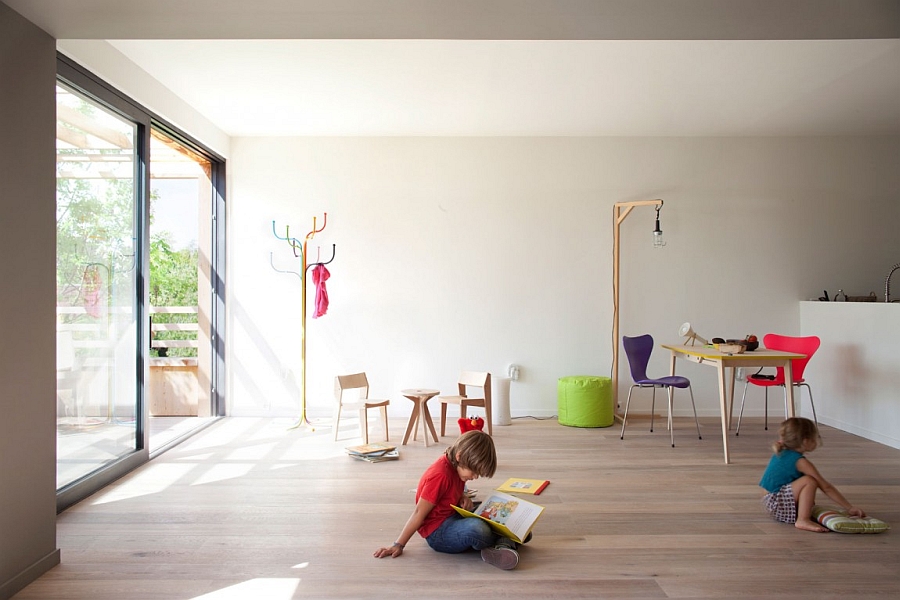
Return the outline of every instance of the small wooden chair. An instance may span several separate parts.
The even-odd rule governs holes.
[[[483,372],[462,371],[458,381],[458,395],[452,396],[438,396],[441,406],[441,436],[445,436],[447,408],[448,404],[460,404],[460,418],[467,417],[467,408],[472,406],[485,408],[485,419],[489,435],[492,435],[491,373]],[[481,395],[474,395],[469,394],[468,388],[481,388]]]
[[[342,409],[358,410],[361,434],[364,443],[369,443],[367,410],[373,408],[381,408],[385,434],[385,440],[389,442],[387,407],[391,400],[377,400],[368,398],[369,385],[367,380],[366,373],[362,372],[348,375],[340,375],[335,377],[335,394],[336,402],[333,425],[335,442],[338,438],[339,424]],[[357,396],[348,400],[344,400],[344,392],[357,390]]]

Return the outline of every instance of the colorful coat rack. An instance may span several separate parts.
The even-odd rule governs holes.
[[[285,226],[285,236],[278,235],[275,220],[272,221],[273,236],[280,240],[287,241],[291,247],[295,258],[299,258],[301,263],[300,272],[280,269],[274,266],[273,253],[270,252],[270,264],[275,271],[282,273],[288,273],[298,276],[301,281],[301,413],[298,422],[290,428],[305,426],[314,431],[307,417],[306,382],[306,329],[307,301],[306,276],[309,269],[317,265],[325,265],[330,263],[334,260],[336,246],[332,243],[332,255],[330,259],[324,262],[317,261],[313,263],[308,263],[307,243],[318,233],[324,230],[327,224],[327,213],[323,213],[323,223],[321,228],[316,229],[316,219],[314,215],[312,229],[305,237],[302,242],[290,236],[289,226]]]

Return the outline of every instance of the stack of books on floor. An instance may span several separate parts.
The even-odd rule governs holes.
[[[379,462],[395,460],[399,460],[399,451],[396,446],[387,442],[378,442],[356,446],[352,446],[345,449],[350,456],[356,459],[371,462]]]

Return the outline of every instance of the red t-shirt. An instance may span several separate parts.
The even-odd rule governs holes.
[[[415,499],[417,504],[421,497],[435,505],[418,531],[423,538],[427,537],[433,532],[451,515],[455,513],[451,505],[458,505],[464,491],[465,483],[459,476],[456,468],[449,461],[445,455],[441,455],[425,472],[421,478],[417,488]]]

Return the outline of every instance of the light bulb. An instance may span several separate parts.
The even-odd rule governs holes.
[[[660,227],[659,221],[657,218],[655,228],[653,232],[653,247],[658,248],[665,246],[667,244],[663,238],[663,233]]]

